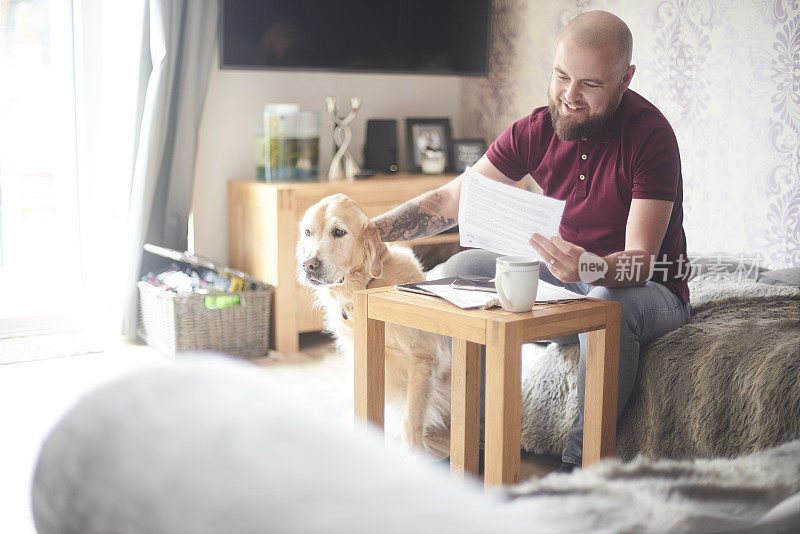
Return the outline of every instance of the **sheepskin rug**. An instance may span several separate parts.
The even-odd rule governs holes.
[[[651,458],[734,457],[800,438],[800,319],[800,288],[759,283],[749,279],[721,279],[717,276],[704,275],[689,281],[693,314],[690,323],[656,340],[642,350],[636,385],[618,426],[617,457],[630,460],[640,452]],[[560,454],[566,442],[567,429],[577,413],[577,383],[578,345],[528,344],[523,347],[522,444],[524,449],[538,454]]]
[[[800,440],[734,459],[700,459],[692,461],[661,460],[654,462],[640,456],[627,464],[617,460],[604,461],[589,469],[576,471],[571,474],[555,474],[504,490],[515,518],[521,515],[546,524],[558,524],[560,533],[610,532],[651,533],[675,532],[700,533],[747,527],[745,531],[750,532],[750,525],[790,496],[800,493]],[[773,526],[757,532],[774,532]],[[793,516],[786,521],[796,521]]]

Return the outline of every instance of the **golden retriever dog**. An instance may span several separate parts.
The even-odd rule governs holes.
[[[298,277],[301,283],[312,288],[316,305],[321,306],[324,312],[326,329],[334,334],[339,350],[353,360],[353,293],[357,290],[423,281],[424,277],[420,264],[410,249],[397,245],[388,245],[382,242],[377,228],[354,201],[344,194],[334,194],[323,199],[308,209],[301,220],[297,247]],[[445,339],[439,335],[387,323],[385,338],[387,422],[393,407],[404,404],[402,421],[401,442],[407,451],[424,449],[423,440],[426,429],[445,426],[449,420],[450,406],[450,356]]]

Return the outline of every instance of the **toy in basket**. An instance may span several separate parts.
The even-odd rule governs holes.
[[[148,275],[147,280],[138,281],[141,314],[139,336],[150,345],[171,356],[180,351],[213,351],[248,357],[266,356],[269,350],[270,315],[273,286],[263,283],[240,271],[216,264],[208,259],[145,243],[144,250],[189,265],[184,273],[177,271],[161,274],[174,276],[170,278]],[[182,285],[172,282],[182,273]]]

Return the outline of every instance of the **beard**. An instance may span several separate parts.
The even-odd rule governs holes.
[[[559,139],[563,141],[574,141],[583,137],[592,138],[609,123],[615,114],[621,100],[622,93],[621,86],[612,101],[617,103],[614,105],[609,105],[605,111],[597,115],[589,115],[583,122],[576,122],[569,117],[562,115],[559,111],[559,102],[554,99],[549,89],[547,95],[549,111],[552,124]]]

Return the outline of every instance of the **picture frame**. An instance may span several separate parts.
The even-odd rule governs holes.
[[[406,147],[408,168],[413,172],[421,172],[421,166],[422,152],[426,146],[441,149],[444,153],[446,165],[444,171],[449,171],[451,166],[451,130],[449,118],[406,118]]]
[[[462,139],[453,139],[451,154],[452,152],[451,167],[453,172],[460,173],[464,172],[468,166],[474,165],[487,150],[487,145],[484,139],[474,138],[466,138]]]

